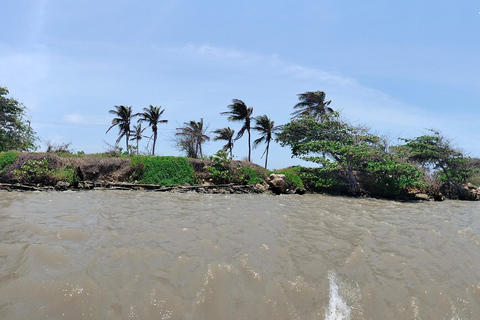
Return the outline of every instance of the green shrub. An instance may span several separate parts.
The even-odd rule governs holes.
[[[27,183],[35,183],[52,184],[52,178],[51,176],[53,171],[49,169],[49,161],[45,157],[40,160],[31,159],[21,165],[20,169],[13,170],[13,173],[17,176],[20,181]]]
[[[79,178],[76,173],[76,167],[75,167],[71,165],[66,165],[65,167],[59,170],[52,170],[51,172],[55,181],[64,181],[73,184],[79,181]]]
[[[305,188],[302,180],[300,176],[299,175],[300,167],[293,167],[291,168],[283,169],[275,172],[273,173],[284,174],[286,179],[287,188],[292,190],[300,188],[303,189]]]
[[[5,153],[0,153],[0,174],[1,174],[7,170],[17,159],[18,157],[18,153],[14,152],[3,152]]]
[[[209,173],[210,178],[212,179],[214,183],[229,183],[232,179],[232,172],[230,166],[230,160],[227,152],[223,150],[220,150],[209,158],[212,160],[212,165],[206,168]]]
[[[328,192],[341,193],[346,191],[348,187],[345,181],[341,180],[340,177],[339,172],[331,167],[328,166],[324,168],[317,168],[297,167],[295,168],[304,185],[306,189],[317,192]]]
[[[259,172],[258,172],[253,168],[249,166],[243,166],[239,165],[236,169],[235,171],[234,182],[237,183],[245,185],[253,185],[259,183],[263,183],[264,180]]]
[[[13,170],[13,174],[15,174],[19,180],[25,183],[31,183],[36,184],[40,183],[46,185],[53,185],[59,181],[64,181],[72,184],[79,181],[79,179],[76,173],[75,167],[71,165],[64,166],[59,169],[54,169],[50,168],[50,161],[46,157],[39,160],[31,159],[21,165],[20,169]]]
[[[182,185],[186,183],[190,184],[194,184],[194,170],[191,164],[184,157],[165,156],[161,157],[145,156],[133,156],[131,159],[131,166],[133,169],[132,180],[137,180],[141,183],[148,184],[153,184],[165,186]]]
[[[389,159],[381,161],[374,161],[368,162],[365,170],[373,176],[378,187],[377,188],[381,189],[384,195],[393,196],[407,193],[409,189],[414,188],[423,189],[427,187],[427,185],[423,180],[423,174],[418,167],[406,162],[401,162]]]

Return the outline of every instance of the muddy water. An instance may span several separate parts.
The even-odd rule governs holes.
[[[36,193],[0,193],[0,319],[461,319],[480,319],[480,202],[406,203],[366,199],[353,199],[315,195],[297,196],[171,194],[140,192],[96,191],[92,192]]]

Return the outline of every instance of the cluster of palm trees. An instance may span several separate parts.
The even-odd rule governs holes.
[[[147,124],[152,130],[152,135],[149,139],[153,139],[152,155],[155,155],[155,148],[158,135],[158,124],[168,122],[168,120],[162,120],[160,119],[166,109],[151,105],[147,108],[143,108],[143,112],[134,114],[132,112],[132,106],[127,107],[122,105],[115,105],[116,108],[108,111],[115,116],[111,125],[106,132],[107,134],[113,127],[118,126],[119,130],[119,136],[115,143],[118,144],[124,136],[126,139],[126,150],[130,151],[129,141],[133,140],[137,140],[137,152],[138,154],[139,141],[144,137],[143,133],[146,128],[141,127],[142,122],[147,122]],[[137,122],[139,124],[133,126],[134,130],[131,130],[131,123],[133,118],[138,116],[140,117]]]
[[[267,167],[270,144],[277,132],[282,129],[281,125],[275,126],[274,122],[266,115],[253,117],[253,107],[248,107],[242,100],[233,99],[231,104],[227,106],[229,110],[221,113],[223,115],[228,115],[228,121],[243,122],[242,126],[235,136],[235,130],[227,127],[212,131],[216,136],[212,139],[216,141],[221,140],[227,141],[222,150],[229,152],[231,158],[233,158],[233,152],[234,142],[243,137],[246,131],[248,135],[248,161],[251,161],[251,130],[258,132],[260,136],[253,143],[254,148],[263,143],[267,144],[262,156],[265,156],[265,168]],[[117,145],[125,136],[127,149],[129,150],[129,141],[136,140],[138,153],[138,143],[143,137],[143,132],[146,128],[141,127],[142,122],[146,122],[152,131],[153,144],[152,155],[155,155],[155,146],[158,134],[158,124],[167,122],[169,120],[159,120],[165,110],[151,105],[140,113],[132,114],[132,108],[120,105],[108,112],[116,116],[107,132],[115,126],[119,127],[119,138],[115,141]],[[196,158],[203,157],[202,144],[211,139],[207,134],[208,127],[201,118],[200,122],[194,121],[184,122],[182,127],[176,128],[177,145],[190,157]],[[329,107],[330,101],[325,101],[326,95],[324,91],[308,91],[298,95],[300,101],[294,107],[295,111],[291,114],[293,117],[310,116],[321,122],[324,115],[334,111]],[[133,126],[133,131],[130,127],[133,118],[139,116],[138,124]]]

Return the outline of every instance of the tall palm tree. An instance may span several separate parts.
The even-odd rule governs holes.
[[[139,153],[139,141],[143,138],[149,138],[145,136],[144,137],[143,133],[146,129],[147,128],[142,128],[142,126],[140,122],[138,125],[134,125],[133,127],[133,131],[131,133],[132,136],[130,140],[132,141],[136,141],[137,144],[136,148],[137,152],[137,156]]]
[[[261,142],[265,142],[267,145],[265,150],[262,156],[265,155],[265,168],[267,168],[269,149],[270,143],[273,139],[273,135],[283,127],[281,126],[275,126],[273,121],[268,118],[267,115],[264,115],[253,118],[256,122],[255,126],[251,129],[258,131],[260,133],[260,137],[254,141],[254,148],[258,146]]]
[[[253,107],[249,107],[241,100],[237,99],[233,99],[231,104],[227,106],[231,111],[221,112],[222,115],[229,115],[228,120],[231,121],[243,121],[243,127],[239,130],[235,139],[236,140],[240,139],[243,135],[246,130],[248,133],[248,144],[249,150],[248,157],[248,161],[251,161],[251,134],[250,134],[252,114],[253,112]]]
[[[119,136],[115,143],[118,144],[125,135],[126,139],[126,149],[128,153],[129,149],[129,141],[131,132],[130,127],[132,118],[136,116],[132,114],[132,106],[127,107],[122,105],[119,106],[115,105],[115,109],[109,110],[109,113],[115,116],[112,120],[112,124],[105,133],[108,133],[113,127],[118,126],[119,128]]]
[[[223,147],[224,152],[229,150],[230,154],[230,158],[233,158],[233,149],[234,143],[233,138],[235,131],[230,128],[231,127],[228,127],[224,128],[218,129],[212,132],[217,135],[214,139],[214,141],[223,140],[227,141],[227,142]]]
[[[187,156],[195,158],[203,157],[202,144],[205,142],[210,140],[210,137],[205,134],[209,126],[204,126],[203,117],[199,122],[195,121],[185,122],[183,126],[178,128],[176,134],[180,139],[178,142],[181,148],[187,152]]]
[[[140,119],[138,120],[140,123],[144,121],[148,123],[148,126],[152,128],[153,136],[153,144],[152,155],[155,155],[155,149],[158,133],[158,124],[161,123],[166,123],[169,121],[167,120],[160,120],[160,118],[165,110],[166,109],[161,109],[161,106],[158,107],[150,105],[149,108],[143,108],[143,112],[139,113]]]
[[[297,117],[307,115],[313,116],[312,117],[317,120],[321,120],[325,114],[333,112],[332,108],[328,107],[332,100],[325,101],[326,96],[325,92],[321,91],[314,91],[316,92],[307,91],[307,92],[299,94],[298,95],[300,102],[295,105],[293,109],[298,109],[292,113],[293,117]]]

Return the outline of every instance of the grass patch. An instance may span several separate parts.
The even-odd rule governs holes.
[[[183,157],[165,156],[161,157],[143,156],[135,156],[131,158],[131,166],[133,169],[132,179],[144,184],[152,184],[166,186],[170,186],[188,184],[194,185],[194,170],[191,164]]]
[[[4,172],[16,161],[18,157],[18,153],[16,152],[2,152],[4,153],[0,153],[0,174],[2,174]]]

